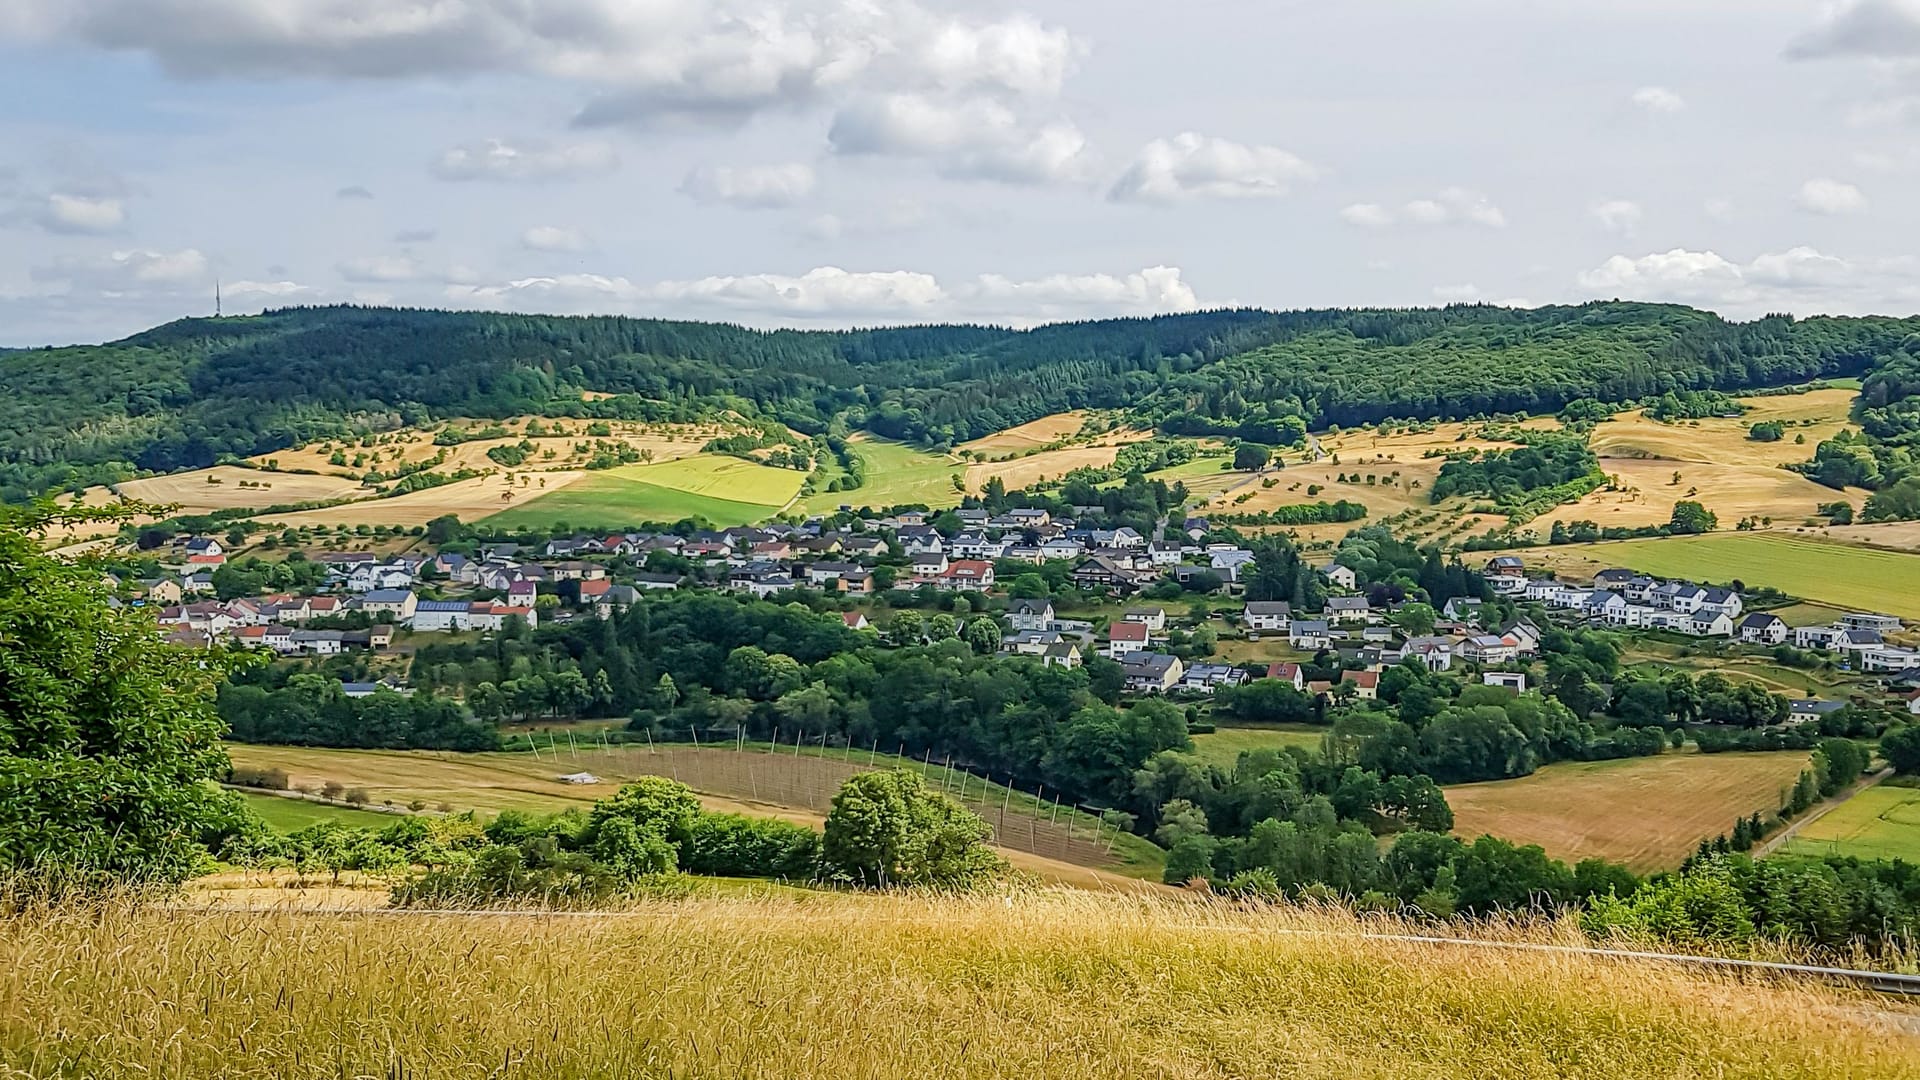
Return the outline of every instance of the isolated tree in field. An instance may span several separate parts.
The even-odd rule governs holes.
[[[1266,468],[1273,458],[1271,448],[1260,444],[1243,442],[1236,447],[1233,460],[1234,469],[1241,471],[1253,471]]]
[[[1675,503],[1670,520],[1670,527],[1673,532],[1679,534],[1698,534],[1710,532],[1717,528],[1717,516],[1707,509],[1700,502],[1689,500],[1682,500]]]
[[[214,649],[187,656],[159,640],[150,615],[133,608],[114,610],[98,572],[45,555],[40,542],[50,528],[125,517],[126,513],[54,506],[45,502],[0,508],[0,871],[179,882],[194,873],[207,858],[207,845],[247,820],[239,800],[206,782],[222,776],[230,765],[219,741],[226,728],[213,706],[216,687],[244,659]]]
[[[859,774],[847,781],[836,795],[826,821],[822,849],[822,874],[829,878],[873,887],[926,886],[941,888],[970,888],[1000,874],[1005,866],[985,844],[991,832],[983,820],[937,792],[929,791],[919,775],[903,769]]]

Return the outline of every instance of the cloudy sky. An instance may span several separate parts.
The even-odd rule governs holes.
[[[336,301],[561,312],[608,312],[810,326],[949,320],[1038,321],[1223,306],[1421,305],[1470,300],[1536,304],[1615,296],[1688,302],[1730,314],[1920,312],[1920,0],[1500,0],[1182,0],[945,0],[7,0],[0,4],[0,345],[105,340],[184,314],[210,313],[217,277],[229,312]]]

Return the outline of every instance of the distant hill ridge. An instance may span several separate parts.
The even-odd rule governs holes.
[[[926,443],[959,442],[1069,408],[1124,408],[1170,431],[1286,442],[1304,425],[1554,409],[1573,399],[1631,400],[1672,389],[1740,389],[1825,376],[1858,375],[1920,327],[1920,318],[1768,318],[1743,324],[1682,306],[1607,302],[1526,310],[1478,306],[1276,312],[1247,309],[1048,325],[1028,330],[951,324],[837,331],[755,330],[731,324],[608,317],[567,317],[355,307],[294,308],[241,318],[179,320],[110,344],[0,353],[0,495],[12,500],[48,486],[107,481],[136,468],[160,471],[206,466],[224,454],[255,455],[362,426],[415,424],[455,415],[494,417],[539,411],[636,419],[689,420],[726,407],[820,433],[837,417],[884,436]],[[583,390],[617,396],[583,403]]]

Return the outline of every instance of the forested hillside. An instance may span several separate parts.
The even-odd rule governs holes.
[[[1705,312],[1664,305],[1602,303],[1526,311],[1470,306],[1425,310],[1230,311],[1049,326],[1023,331],[969,325],[847,331],[758,331],[730,325],[602,317],[573,318],[341,307],[285,310],[247,318],[182,320],[112,344],[0,354],[0,494],[11,500],[41,488],[105,481],[138,469],[161,471],[209,465],[221,455],[263,453],[356,427],[389,427],[456,415],[501,416],[534,411],[642,419],[688,419],[726,407],[818,432],[836,415],[885,436],[933,444],[968,439],[1069,408],[1124,408],[1175,433],[1216,433],[1286,444],[1308,425],[1557,408],[1580,397],[1623,402],[1672,390],[1745,388],[1827,375],[1858,375],[1920,328],[1920,319],[1773,318],[1737,325]],[[586,403],[582,390],[617,395]]]

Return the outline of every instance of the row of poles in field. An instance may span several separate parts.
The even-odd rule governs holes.
[[[950,754],[939,765],[932,762],[930,749],[923,754],[921,776],[961,802],[989,808],[994,801],[999,801],[997,834],[1003,844],[1011,839],[1005,826],[1017,789],[1011,773],[998,794],[988,777],[976,777],[963,766],[956,767]],[[1031,811],[1026,808],[1024,791],[1022,815],[1034,823],[1043,820],[1051,827],[1059,827],[1064,809],[1066,838],[1096,845],[1111,853],[1120,830],[1104,821],[1101,808],[1078,803],[1064,803],[1058,790],[1049,804],[1043,785],[1036,784]],[[749,749],[744,727],[736,727],[728,738],[713,740],[716,729],[709,729],[709,741],[702,743],[698,728],[688,728],[692,749],[785,756],[790,745],[792,757],[806,752],[827,759],[860,764],[857,748],[828,747],[829,733],[823,730],[816,739],[796,731],[790,744],[783,743],[777,727],[763,750]],[[529,748],[537,760],[561,761],[563,753],[576,764],[582,763],[583,748],[571,729],[567,730],[567,748],[560,748],[556,733],[548,729],[549,747],[541,748],[533,731],[527,734]],[[590,759],[596,748],[609,761],[617,752],[603,729],[597,732],[598,747],[589,741],[583,749]],[[662,750],[647,730],[645,755],[668,757],[670,771],[676,771],[672,746]],[[868,769],[880,768],[877,738],[871,743],[865,764]],[[905,759],[904,741],[893,756]],[[1076,821],[1084,815],[1091,823]],[[977,778],[979,789],[970,787]]]

